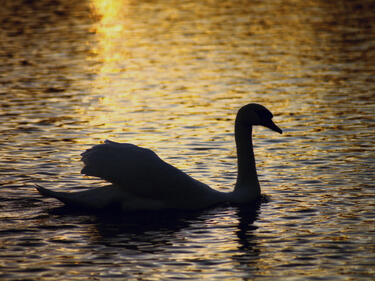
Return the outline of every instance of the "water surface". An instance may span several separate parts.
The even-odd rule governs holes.
[[[158,280],[217,280],[317,280],[371,280],[375,274],[374,131],[375,93],[375,8],[372,1],[136,1],[116,0],[25,1],[17,0],[4,2],[0,11],[0,131],[1,135],[0,150],[0,279],[8,280],[78,280],[101,279]],[[223,207],[192,213],[145,213],[94,215],[68,211],[57,201],[40,197],[33,188],[34,182],[56,190],[74,191],[104,183],[81,175],[80,152],[105,139],[133,143],[153,149],[164,159],[218,190],[227,191],[232,189],[236,176],[236,155],[233,137],[233,123],[237,109],[248,102],[261,103],[270,109],[284,132],[281,136],[261,128],[254,129],[254,142],[259,176],[263,193],[269,198],[259,209]]]

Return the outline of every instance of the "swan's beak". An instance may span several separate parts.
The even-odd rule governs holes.
[[[268,122],[264,124],[264,126],[272,130],[281,134],[282,134],[282,130],[270,119],[267,121]]]

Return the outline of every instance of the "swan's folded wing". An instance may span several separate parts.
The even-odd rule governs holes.
[[[83,161],[85,165],[82,170],[81,173],[86,175],[99,177],[113,183],[121,185],[127,185],[133,183],[137,180],[141,179],[147,172],[150,167],[149,166],[158,161],[162,161],[155,153],[148,149],[145,149],[132,144],[122,143],[118,143],[106,140],[104,144],[95,145],[81,154]]]
[[[81,172],[82,174],[99,177],[120,186],[129,192],[145,197],[159,199],[178,197],[182,196],[185,192],[181,189],[188,188],[192,192],[197,183],[195,180],[180,170],[168,164],[158,157],[153,151],[130,144],[118,143],[106,140],[104,144],[96,145],[82,153],[82,160],[85,165]]]

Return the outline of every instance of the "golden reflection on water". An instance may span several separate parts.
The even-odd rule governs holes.
[[[279,36],[267,36],[267,24],[260,30],[252,31],[253,26],[257,26],[248,14],[254,9],[248,4],[244,10],[238,9],[238,4],[225,3],[225,8],[209,2],[182,4],[175,1],[173,6],[155,2],[135,5],[129,1],[92,1],[93,9],[99,20],[95,27],[98,44],[94,49],[100,66],[93,85],[93,92],[101,96],[96,104],[91,105],[90,112],[106,110],[109,114],[92,114],[89,121],[94,126],[125,122],[147,127],[140,118],[133,119],[127,114],[134,111],[146,113],[155,110],[153,117],[169,129],[185,127],[198,129],[195,134],[204,133],[207,128],[200,126],[203,114],[220,115],[227,106],[234,109],[229,114],[233,115],[238,107],[251,101],[265,102],[261,96],[254,99],[254,93],[262,83],[257,82],[249,89],[240,82],[244,79],[258,79],[260,74],[267,72],[280,52],[271,53],[271,61],[261,61],[251,58],[259,56],[261,51],[257,45],[252,46],[248,41],[249,36],[258,35],[260,40],[269,40],[271,46]],[[280,111],[290,103],[285,99],[272,106],[274,111]],[[230,121],[224,127],[226,131],[232,131],[232,125]],[[229,23],[226,13],[236,13]],[[171,120],[167,115],[177,115],[179,119]],[[244,21],[249,23],[237,25],[235,21]],[[169,114],[162,114],[163,109],[169,110]],[[152,10],[146,5],[154,5]],[[280,71],[288,71],[284,66]],[[202,20],[195,19],[198,14]]]
[[[99,18],[99,20],[94,29],[98,39],[98,44],[93,51],[97,55],[101,65],[100,72],[102,74],[109,74],[123,71],[118,65],[118,61],[124,61],[130,57],[130,55],[125,46],[129,42],[129,38],[123,37],[130,26],[129,22],[130,18],[126,16],[127,6],[129,1],[103,0],[92,0],[93,13]],[[125,45],[124,47],[118,48],[117,42],[121,39],[121,43]]]
[[[286,91],[290,89],[300,95],[299,89],[289,85],[299,77],[306,76],[305,70],[314,55],[313,50],[319,49],[325,39],[325,33],[317,31],[313,16],[319,16],[324,5],[318,1],[312,1],[303,4],[297,3],[281,5],[279,9],[259,10],[258,5],[247,3],[242,12],[238,10],[239,3],[232,4],[227,2],[222,6],[209,2],[167,5],[155,2],[134,4],[130,1],[99,1],[92,1],[93,10],[100,20],[95,26],[98,43],[94,50],[100,62],[100,69],[93,87],[105,95],[105,99],[113,99],[107,103],[120,106],[120,100],[129,99],[138,100],[142,103],[164,103],[177,94],[181,102],[187,104],[181,108],[200,105],[212,107],[212,102],[218,99],[227,99],[227,104],[233,103],[233,97],[248,97],[247,101],[253,98],[252,91],[268,98],[256,97],[259,101],[270,100],[277,101],[273,109],[281,111],[294,109],[302,104],[295,104],[291,107],[290,99],[282,98],[267,93],[276,87]],[[238,79],[250,79],[256,82],[249,88],[242,89]],[[315,7],[312,14],[302,16],[298,11],[306,6]],[[254,39],[270,47],[264,50],[261,45],[254,43]],[[224,17],[226,13],[237,13],[232,18]],[[214,93],[214,99],[207,99],[207,93]],[[110,76],[116,76],[115,85]],[[202,20],[195,19],[198,14]],[[153,9],[146,7],[153,4]],[[257,14],[263,15],[258,20]],[[240,26],[236,21],[242,21]],[[143,97],[140,91],[145,92]],[[256,58],[263,56],[261,60]],[[127,110],[122,107],[121,111]]]

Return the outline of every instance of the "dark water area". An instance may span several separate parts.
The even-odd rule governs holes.
[[[176,280],[373,280],[375,273],[375,149],[375,1],[195,1],[57,0],[25,1],[1,1],[0,21],[0,280]],[[34,190],[33,183],[55,190],[75,191],[102,185],[102,181],[81,175],[80,152],[106,139],[131,143],[150,148],[167,161],[214,188],[223,191],[231,191],[236,178],[236,154],[233,135],[234,117],[239,107],[250,102],[262,103],[274,113],[274,120],[285,131],[281,136],[260,128],[254,129],[254,143],[260,184],[267,199],[258,208],[226,206],[195,212],[174,212],[89,214],[65,208],[57,200],[43,198]]]

